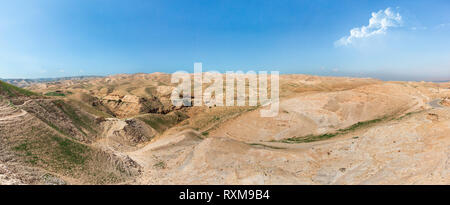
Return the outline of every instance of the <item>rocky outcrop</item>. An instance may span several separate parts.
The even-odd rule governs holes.
[[[139,144],[147,142],[151,140],[157,133],[154,129],[150,127],[141,121],[136,119],[123,120],[114,118],[108,118],[99,123],[102,128],[101,137],[106,140],[109,146],[116,150],[132,149]]]
[[[450,97],[445,97],[441,102],[442,105],[445,106],[450,107]]]
[[[103,97],[100,101],[101,104],[106,107],[114,113],[114,115],[120,118],[132,117],[140,114],[151,113],[166,113],[172,110],[174,108],[165,100],[161,101],[158,97],[149,98],[139,97],[132,95],[126,95],[122,96],[118,95],[110,95]]]

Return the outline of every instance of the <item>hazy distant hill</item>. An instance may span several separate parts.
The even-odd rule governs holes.
[[[15,85],[19,87],[26,87],[32,85],[30,84],[40,83],[53,82],[67,80],[79,80],[93,78],[102,77],[100,76],[76,76],[72,77],[68,77],[52,78],[46,78],[26,79],[4,79],[0,78],[2,81]]]

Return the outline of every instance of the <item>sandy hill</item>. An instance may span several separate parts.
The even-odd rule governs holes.
[[[98,117],[85,112],[61,99],[56,99],[42,96],[6,83],[2,82],[0,106],[0,184],[54,184],[77,183],[93,183],[97,184],[126,182],[131,177],[139,174],[140,168],[135,162],[126,156],[118,155],[108,150],[95,147],[91,145],[101,131],[100,124],[95,121]]]
[[[172,184],[450,184],[449,160],[450,134],[450,114],[448,104],[450,93],[449,83],[413,82],[388,82],[365,78],[325,77],[302,75],[280,75],[280,111],[278,116],[270,118],[260,118],[259,111],[265,107],[238,106],[228,107],[174,107],[170,101],[170,94],[175,85],[170,82],[170,74],[155,73],[151,74],[123,74],[100,78],[67,80],[55,82],[34,84],[25,90],[2,82],[0,112],[1,146],[0,153],[0,180],[6,178],[11,179],[0,183],[24,183],[28,184],[57,183],[86,184],[93,183]]]

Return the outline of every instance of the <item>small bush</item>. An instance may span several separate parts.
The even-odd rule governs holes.
[[[160,161],[152,166],[156,167],[154,168],[165,169],[166,167],[166,163],[164,161]]]

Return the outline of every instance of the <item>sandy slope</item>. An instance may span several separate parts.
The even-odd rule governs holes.
[[[140,183],[148,184],[300,184],[450,184],[450,135],[450,112],[449,108],[427,110],[404,118],[377,125],[361,132],[356,136],[349,135],[332,140],[306,144],[282,145],[278,143],[272,143],[273,148],[248,144],[225,137],[211,137],[201,140],[192,136],[188,137],[184,134],[167,138],[150,144],[141,150],[130,154],[132,158],[145,165],[145,171]],[[157,167],[160,162],[164,163],[164,167]]]
[[[244,115],[235,120],[229,122],[214,131],[212,135],[222,136],[226,136],[234,139],[246,141],[263,141],[278,140],[293,137],[304,136],[310,134],[321,134],[333,132],[339,129],[348,127],[358,122],[371,120],[399,114],[418,109],[426,104],[427,98],[414,91],[413,88],[407,87],[400,84],[394,84],[384,83],[364,86],[350,90],[307,94],[283,100],[280,104],[280,114],[274,118],[261,118],[258,110]]]
[[[424,89],[401,83],[384,83],[359,87],[351,90],[308,94],[282,100],[281,109],[287,111],[277,117],[270,119],[259,118],[258,110],[242,115],[221,125],[206,138],[201,140],[199,133],[192,132],[162,136],[138,151],[128,154],[145,168],[144,174],[138,182],[144,184],[450,184],[450,107],[433,107],[434,98],[438,96],[449,96],[449,91],[436,93],[434,89]],[[349,126],[358,122],[377,118],[390,115],[388,119],[370,126],[354,130],[341,136],[327,140],[310,143],[288,144],[269,141],[273,139],[279,139],[312,133],[325,133]]]
[[[280,81],[281,99],[279,116],[271,118],[260,118],[259,109],[231,109],[211,107],[177,109],[188,117],[178,118],[166,101],[172,87],[169,74],[151,74],[120,75],[80,81],[70,81],[36,86],[36,91],[48,92],[58,89],[75,93],[67,99],[81,101],[93,115],[102,114],[98,123],[99,131],[90,145],[110,152],[142,167],[142,173],[124,183],[139,184],[450,184],[450,110],[447,99],[450,95],[449,85],[424,82],[384,82],[372,79],[324,77],[301,75],[282,75]],[[281,140],[340,132],[346,131],[330,139],[304,143],[287,143]],[[10,119],[21,116],[20,111],[0,117]],[[102,112],[126,119],[104,118]],[[375,122],[349,129],[359,122]]]

